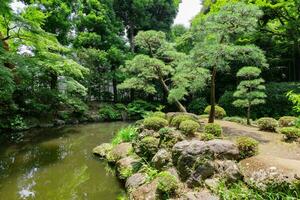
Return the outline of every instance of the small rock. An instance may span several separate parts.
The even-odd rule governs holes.
[[[210,191],[202,190],[204,191],[196,192],[189,192],[185,194],[183,194],[183,196],[179,199],[182,200],[220,200],[218,199],[220,198],[215,195],[209,192]]]
[[[109,162],[115,162],[123,158],[128,156],[132,151],[132,147],[131,143],[121,143],[115,146],[107,153],[106,157]]]
[[[98,146],[93,149],[93,153],[102,157],[105,157],[107,154],[113,147],[110,143],[104,143]]]
[[[125,184],[125,188],[128,190],[133,190],[138,187],[142,185],[146,182],[146,176],[147,178],[146,174],[142,173],[138,173],[134,174],[128,178]]]
[[[174,176],[179,180],[179,176],[177,171],[175,167],[171,167],[167,169],[164,171],[168,171],[170,174]]]
[[[158,181],[156,180],[154,180],[149,183],[143,185],[139,187],[134,190],[129,194],[130,198],[130,199],[139,200],[156,200],[157,198],[157,191]]]
[[[171,155],[172,154],[168,152],[168,151],[164,149],[160,149],[154,156],[152,159],[152,164],[156,169],[160,170],[167,166],[172,160]]]
[[[215,170],[214,167],[211,162],[207,162],[203,164],[202,164],[195,168],[191,175],[187,181],[188,186],[192,188],[192,187],[196,187],[200,186],[203,181],[208,178],[212,176],[213,175]]]
[[[57,126],[61,126],[65,125],[65,121],[63,120],[58,119],[54,120],[54,125]]]
[[[140,160],[132,157],[133,156],[128,156],[130,157],[121,158],[123,159],[118,160],[116,164],[117,168],[118,176],[120,179],[125,179],[129,177],[138,169],[140,164]]]
[[[219,183],[219,179],[215,178],[209,178],[211,179],[206,179],[204,182],[204,183],[207,187],[209,189],[213,191],[216,189],[217,189]]]
[[[239,156],[239,151],[237,147],[233,142],[227,140],[223,140],[217,139],[215,140],[211,140],[206,142],[206,143],[209,147],[210,151],[213,153],[216,158],[223,159],[231,159],[236,160]]]
[[[220,161],[215,161],[214,164],[216,171],[216,172],[218,175],[220,177],[224,179],[229,183],[235,182],[242,179],[242,176],[240,171],[237,165],[237,163],[231,160],[225,160],[227,161],[218,160]]]

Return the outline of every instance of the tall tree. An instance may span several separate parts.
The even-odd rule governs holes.
[[[216,90],[216,77],[218,72],[229,70],[233,63],[243,66],[247,65],[260,66],[266,66],[266,60],[262,51],[258,47],[241,42],[237,42],[244,37],[254,32],[257,25],[258,18],[263,14],[256,6],[242,3],[237,3],[235,4],[229,4],[221,8],[220,12],[212,13],[204,20],[199,28],[201,31],[199,35],[200,40],[194,49],[192,53],[197,66],[207,68],[211,70],[211,109],[209,117],[209,123],[213,123],[215,118]]]
[[[237,74],[238,78],[242,79],[242,80],[239,85],[238,84],[237,90],[234,94],[234,97],[238,99],[233,102],[234,106],[243,108],[247,108],[247,124],[250,125],[251,113],[251,107],[257,105],[266,103],[265,102],[266,95],[265,92],[265,86],[263,85],[264,81],[262,78],[259,78],[261,71],[258,67],[244,67],[239,70]]]

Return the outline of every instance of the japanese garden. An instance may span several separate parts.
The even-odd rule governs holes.
[[[300,0],[0,0],[0,200],[155,200],[300,200]]]

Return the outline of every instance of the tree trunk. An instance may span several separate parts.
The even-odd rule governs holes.
[[[112,79],[113,89],[114,102],[116,103],[118,100],[117,84],[116,76],[115,71],[116,71],[116,67],[114,66],[112,66],[113,75]]]
[[[9,51],[10,51],[8,41],[7,43],[7,38],[6,40],[0,31],[0,39],[4,50]],[[11,63],[7,62],[6,63],[5,61],[4,66],[10,69],[14,69],[15,67],[15,65]]]
[[[249,103],[247,110],[247,125],[251,125],[250,121],[251,115],[251,106]]]
[[[213,67],[211,79],[211,93],[210,98],[211,104],[211,108],[209,116],[209,120],[208,123],[214,123],[215,115],[215,85],[216,73],[216,69],[217,68]]]
[[[180,100],[179,102],[176,98],[175,101],[175,103],[180,112],[187,112],[185,107],[180,103]],[[160,80],[160,81],[163,86],[164,89],[167,94],[169,94],[169,89],[165,82],[161,77]]]
[[[57,88],[57,75],[53,73],[50,74],[51,79],[50,82],[50,86],[51,90],[56,90]]]
[[[130,23],[128,31],[129,31],[128,37],[130,45],[131,52],[134,53],[135,49],[134,34],[134,27],[132,23]]]

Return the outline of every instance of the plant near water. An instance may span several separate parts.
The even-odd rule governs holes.
[[[261,71],[259,68],[250,66],[251,67],[244,67],[238,71],[237,76],[237,77],[243,79],[237,87],[237,91],[232,95],[236,98],[237,98],[233,103],[234,106],[238,107],[247,108],[247,124],[250,125],[251,111],[252,106],[253,106],[266,103],[265,102],[265,98],[267,97],[265,93],[265,86],[263,85],[264,81],[262,78],[259,78]]]
[[[117,133],[114,137],[111,144],[116,145],[123,142],[130,142],[134,140],[137,136],[138,135],[137,128],[133,126],[129,126],[125,128],[123,128],[117,132]]]

